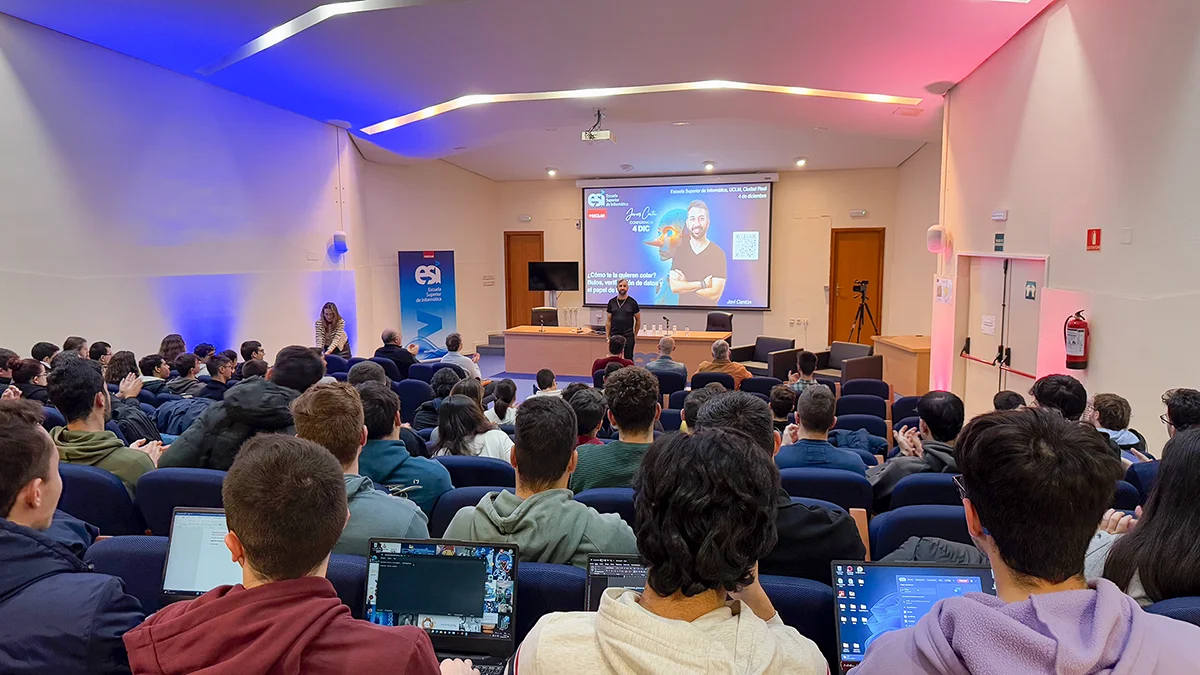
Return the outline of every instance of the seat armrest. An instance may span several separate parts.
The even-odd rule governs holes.
[[[754,360],[753,355],[755,347],[754,345],[744,345],[731,348],[730,359],[733,362],[748,361]]]
[[[841,383],[854,379],[883,379],[883,357],[879,355],[847,359],[843,361]]]
[[[769,375],[787,383],[789,372],[796,369],[796,361],[797,355],[803,348],[795,348],[793,349],[780,350],[769,353],[767,360]]]
[[[848,513],[854,521],[860,537],[864,545],[865,553],[865,561],[872,561],[870,546],[870,540],[868,522],[868,515],[865,509],[859,508],[851,508]]]

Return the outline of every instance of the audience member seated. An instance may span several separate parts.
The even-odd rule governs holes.
[[[380,364],[370,361],[361,361],[352,366],[349,371],[346,378],[347,383],[353,386],[367,382],[378,382],[390,385],[390,380],[387,376],[386,372]]]
[[[919,428],[914,430],[903,426],[895,437],[901,454],[879,466],[872,467],[866,474],[873,486],[876,512],[886,511],[890,505],[891,493],[895,486],[903,477],[917,473],[959,473],[955,449],[955,440],[962,429],[965,415],[964,404],[957,395],[945,391],[931,391],[922,396],[918,403]]]
[[[103,366],[107,366],[111,359],[112,353],[111,345],[107,342],[99,341],[92,344],[88,351],[88,356],[91,360],[99,362]]]
[[[236,369],[239,364],[238,360],[239,358],[238,353],[234,350],[229,349],[217,352],[229,359],[231,363],[234,367],[236,373]]]
[[[19,389],[23,398],[35,401],[44,405],[48,404],[49,396],[46,388],[47,376],[46,366],[42,362],[32,359],[21,359],[14,357],[8,362],[8,368],[11,373],[11,384]]]
[[[576,470],[570,479],[570,487],[576,494],[588,489],[608,487],[629,487],[645,453],[653,440],[653,427],[661,411],[661,401],[657,378],[646,369],[637,367],[624,367],[610,376],[603,391],[608,409],[607,417],[618,430],[619,440],[606,444],[581,446]]]
[[[1200,551],[1195,544],[1200,538],[1200,515],[1194,505],[1200,478],[1200,428],[1175,434],[1166,444],[1158,477],[1144,508],[1136,518],[1117,512],[1109,512],[1089,546],[1085,570],[1089,582],[1102,577],[1114,583],[1142,606],[1177,597],[1200,596]]]
[[[62,352],[74,352],[84,358],[89,358],[89,348],[88,341],[84,338],[76,336],[70,336],[63,342]]]
[[[686,365],[680,362],[674,360],[671,356],[676,346],[675,341],[672,337],[664,336],[659,340],[658,347],[658,356],[654,359],[646,363],[645,367],[652,372],[673,372],[679,374],[686,380],[688,373]]]
[[[179,354],[172,365],[178,376],[168,381],[166,385],[167,392],[187,397],[194,397],[205,389],[205,384],[197,379],[201,365],[199,360],[193,353]]]
[[[1057,374],[1044,377],[1036,381],[1030,392],[1036,406],[1056,410],[1066,419],[1072,421],[1079,421],[1087,406],[1087,393],[1083,385],[1076,379],[1068,375]]]
[[[188,351],[184,340],[180,334],[169,334],[162,339],[158,353],[164,360],[169,365],[173,364],[175,359],[180,355]]]
[[[603,375],[603,382],[607,382],[608,378],[615,372],[621,370],[622,368],[629,367],[628,365],[620,362],[613,361],[608,363],[604,368]]]
[[[814,373],[817,368],[818,360],[816,354],[806,350],[801,350],[797,355],[797,370],[789,373],[788,385],[798,398],[807,388],[821,384],[816,379]]]
[[[592,389],[592,387],[588,384],[580,382],[575,382],[569,384],[563,391],[563,399],[569,402],[572,397],[578,392],[583,390]]]
[[[202,343],[197,344],[193,349],[192,352],[199,361],[199,370],[196,376],[209,376],[211,373],[207,366],[212,355],[216,353],[215,346],[210,343]]]
[[[60,352],[59,347],[51,343],[45,342],[38,342],[31,348],[31,357],[36,360],[41,361],[49,369],[51,359]]]
[[[626,338],[622,335],[613,335],[608,338],[608,356],[593,361],[592,368],[592,372],[600,370],[606,370],[606,378],[608,374],[606,367],[613,362],[623,367],[635,365],[633,361],[624,357]]]
[[[125,378],[131,374],[140,379],[140,371],[137,358],[132,351],[118,351],[112,355],[104,369],[104,377],[106,384],[119,385]]]
[[[501,425],[511,425],[515,423],[517,388],[516,383],[511,379],[506,378],[498,381],[494,389],[493,407],[485,411],[485,417],[494,424]]]
[[[836,421],[836,399],[828,387],[807,387],[797,401],[796,424],[789,425],[784,432],[782,442],[786,444],[776,456],[776,464],[780,469],[795,468],[813,468],[846,470],[865,476],[866,468],[862,459],[856,452],[833,446],[827,438]]]
[[[1166,391],[1162,397],[1162,401],[1166,408],[1166,413],[1160,418],[1167,426],[1169,435],[1173,437],[1178,432],[1200,427],[1200,391],[1187,388],[1178,388]]]
[[[229,387],[228,382],[232,379],[235,367],[232,361],[222,353],[210,355],[207,366],[209,370],[209,381],[205,383],[204,388],[194,395],[198,398],[205,398],[217,401],[221,401]]]
[[[796,410],[798,396],[787,384],[780,384],[771,388],[769,398],[773,424],[776,431],[783,434],[789,424],[788,415]]]
[[[140,379],[144,390],[156,395],[167,391],[167,379],[170,375],[171,367],[161,355],[156,354],[142,357],[137,364],[141,375]]]
[[[1089,421],[1121,451],[1130,452],[1145,453],[1147,449],[1145,438],[1135,430],[1128,429],[1132,411],[1129,402],[1118,394],[1102,393],[1094,397]],[[1138,461],[1144,461],[1147,459],[1143,453]]]
[[[463,508],[454,516],[444,536],[453,540],[517,544],[522,561],[573,565],[585,569],[589,553],[637,554],[637,546],[632,529],[616,514],[601,514],[592,508],[574,500],[568,487],[570,476],[577,464],[576,439],[576,417],[568,404],[557,397],[536,397],[523,402],[516,419],[516,441],[510,461],[516,472],[516,493],[507,491],[489,492],[476,506]]]
[[[0,348],[0,389],[6,388],[11,382],[12,373],[9,364],[13,362],[18,362],[21,360],[19,355],[14,351],[4,348]]]
[[[775,494],[777,543],[769,554],[759,560],[759,573],[809,578],[826,584],[832,584],[831,565],[832,560],[864,560],[865,548],[855,522],[845,512],[793,503],[789,494],[780,487]],[[747,435],[769,456],[776,457],[780,451],[780,440],[771,423],[771,414],[767,404],[757,397],[745,392],[730,392],[708,401],[699,411],[697,426],[699,430],[716,428],[738,431]],[[828,389],[810,389],[805,393],[821,391]]]
[[[320,350],[323,355],[330,354],[336,354],[347,359],[351,358],[351,352],[348,335],[345,329],[346,324],[334,302],[326,302],[322,308],[320,316],[314,325],[315,337],[315,347]]]
[[[448,352],[441,358],[441,362],[456,365],[465,372],[468,378],[482,379],[482,374],[478,366],[479,355],[475,354],[469,357],[462,354],[463,340],[461,334],[455,332],[448,335],[444,341]]]
[[[650,569],[643,593],[617,588],[605,589],[598,612],[553,613],[542,617],[521,645],[515,659],[515,675],[543,675],[563,673],[742,673],[824,675],[829,669],[817,646],[790,627],[784,625],[759,582],[757,562],[767,556],[776,542],[776,499],[781,488],[778,472],[769,456],[742,433],[708,428],[693,434],[665,434],[647,451],[635,484],[636,534],[639,553]],[[639,371],[653,379],[644,369],[625,369],[613,377]]]
[[[1022,395],[1014,391],[1005,390],[1001,391],[994,395],[993,400],[993,407],[995,411],[1003,411],[1019,409],[1026,406],[1026,400]]]
[[[383,331],[381,335],[382,346],[374,351],[374,357],[390,359],[397,367],[403,380],[409,378],[409,367],[417,362],[418,349],[415,343],[411,343],[406,347],[402,345],[400,331],[393,328],[388,328]]]
[[[312,386],[293,402],[292,407],[297,437],[315,442],[330,451],[342,467],[350,517],[332,552],[364,556],[369,554],[368,540],[372,537],[428,538],[427,516],[415,502],[386,494],[376,489],[371,479],[359,473],[360,456],[367,441],[368,432],[364,424],[364,413],[358,391],[348,383],[337,382]]]
[[[166,606],[124,637],[133,673],[150,675],[191,672],[281,675],[288,673],[322,673],[348,675],[383,672],[411,675],[436,675],[439,671],[432,645],[423,630],[414,626],[386,627],[354,619],[326,577],[330,553],[342,535],[348,508],[341,468],[330,453],[313,442],[281,435],[263,435],[248,442],[226,477],[222,493],[228,527],[225,543],[244,574],[242,584],[218,587],[196,599]],[[442,668],[442,674],[470,671]]]
[[[302,393],[318,382],[324,374],[324,360],[310,348],[292,345],[281,349],[265,379],[247,379],[227,392],[223,400],[212,404],[189,429],[172,442],[161,466],[206,468],[228,471],[243,443],[259,433],[294,433],[293,418],[289,405]]]
[[[410,429],[402,425],[400,416],[401,402],[389,386],[374,381],[357,385],[364,412],[364,422],[367,429],[368,439],[359,460],[359,472],[379,485],[405,489],[405,494],[429,516],[438,497],[453,487],[448,471],[439,463],[428,458],[429,452],[424,442]]]
[[[699,389],[691,390],[685,398],[680,431],[686,433],[695,428],[696,421],[699,409],[712,398],[727,391],[725,387],[719,383],[713,382]]]
[[[31,401],[0,400],[0,515],[0,632],[0,672],[12,675],[54,673],[129,673],[129,666],[121,635],[138,625],[145,617],[138,601],[124,592],[120,579],[94,572],[71,550],[48,535],[62,490],[58,453],[42,425],[43,407]]]
[[[728,374],[734,379],[735,389],[739,389],[742,381],[753,376],[743,364],[730,361],[730,345],[724,340],[716,340],[711,347],[712,360],[701,362],[697,372],[716,372]]]
[[[154,469],[162,453],[161,441],[140,438],[128,447],[111,431],[104,429],[111,410],[110,397],[98,363],[87,359],[75,357],[61,361],[48,377],[49,400],[61,413],[67,422],[67,427],[54,427],[50,433],[59,453],[60,459],[68,463],[92,466],[109,471],[121,479],[131,496],[135,495],[136,482],[145,473]],[[122,386],[123,391],[118,396],[136,401],[136,380],[129,378]]]
[[[473,378],[465,378],[458,381],[452,388],[450,394],[451,396],[458,395],[467,396],[476,402],[482,414],[485,407],[483,402],[484,398],[484,391],[480,381]]]
[[[434,373],[430,382],[435,398],[424,402],[416,409],[411,427],[417,430],[428,429],[437,429],[439,422],[439,412],[442,404],[461,377],[451,368],[441,368]]]
[[[434,444],[434,456],[481,456],[510,461],[513,442],[506,433],[487,420],[478,401],[472,397],[454,393],[443,400],[438,411],[439,423],[436,430],[438,437]]]
[[[597,436],[602,426],[607,413],[607,405],[603,392],[592,388],[586,388],[577,392],[568,400],[569,404],[576,416],[577,426],[576,446],[587,445],[605,445]]]
[[[1145,613],[1113,583],[1103,578],[1089,584],[1084,577],[1085,553],[1098,523],[1111,503],[1122,465],[1110,454],[1100,434],[1042,408],[1011,412],[989,413],[973,419],[963,431],[957,447],[967,527],[974,542],[988,556],[996,582],[997,596],[974,593],[941,601],[913,627],[885,633],[874,640],[854,675],[929,675],[1009,672],[1034,675],[1121,673],[1160,675],[1193,672],[1200,661],[1200,627]]]
[[[531,397],[546,396],[562,397],[563,392],[558,387],[555,375],[552,370],[543,368],[536,373],[535,379],[537,390]]]
[[[269,366],[265,360],[255,359],[242,364],[241,370],[242,379],[247,379],[253,377],[265,377],[269,371]]]
[[[244,374],[244,367],[246,363],[256,360],[264,362],[266,354],[260,341],[250,340],[242,343],[239,350],[243,363],[239,365],[235,371],[235,379],[243,379],[252,376]],[[265,375],[265,371],[261,375]]]

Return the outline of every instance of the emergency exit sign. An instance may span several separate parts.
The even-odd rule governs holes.
[[[1093,229],[1087,229],[1086,251],[1101,251],[1101,228],[1095,228]]]

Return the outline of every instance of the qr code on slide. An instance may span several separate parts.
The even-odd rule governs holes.
[[[733,260],[759,260],[759,232],[755,231],[741,231],[733,233],[732,238],[733,247],[732,256]]]

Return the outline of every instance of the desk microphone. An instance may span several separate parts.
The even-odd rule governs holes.
[[[664,334],[669,335],[671,334],[670,327],[670,321],[667,316],[664,315],[662,318],[664,319]]]

